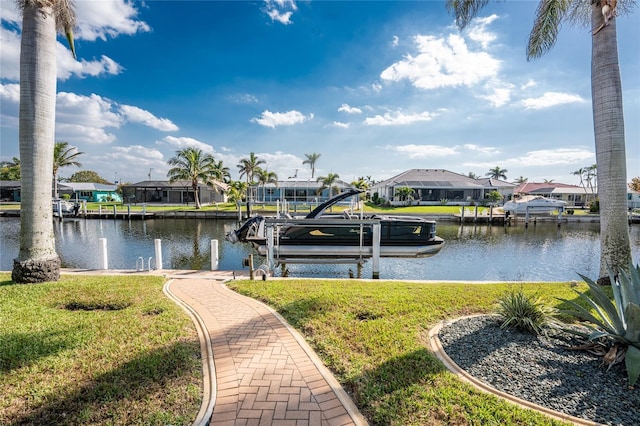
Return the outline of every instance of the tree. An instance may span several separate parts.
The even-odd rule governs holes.
[[[70,178],[68,178],[67,182],[86,182],[91,183],[110,184],[111,182],[101,177],[97,172],[89,170],[83,170],[72,174]]]
[[[411,187],[407,186],[401,186],[403,187],[396,188],[394,195],[398,197],[401,201],[406,201],[407,205],[411,205],[411,201],[415,200],[414,199],[414,191]]]
[[[312,179],[314,178],[315,170],[315,164],[317,160],[321,155],[322,154],[317,153],[314,153],[310,154],[306,154],[304,155],[308,158],[302,162],[303,166],[305,164],[309,164],[312,173],[311,178]]]
[[[472,179],[477,179],[480,177],[473,172],[468,172],[467,174],[467,178],[468,177]]]
[[[335,183],[339,178],[339,174],[330,173],[325,177],[321,177],[317,178],[316,182],[321,182],[321,187],[316,191],[319,196],[325,189],[329,188],[329,198],[333,197],[333,192],[334,188],[339,193],[339,189]]]
[[[263,189],[263,203],[266,199],[266,184],[273,183],[277,186],[278,177],[276,173],[272,171],[270,172],[266,170],[261,169],[257,172],[258,184],[262,185]]]
[[[83,165],[75,159],[85,153],[79,152],[76,147],[69,147],[68,142],[61,141],[55,143],[53,159],[53,171],[54,193],[55,197],[58,198],[58,172],[60,168],[71,166],[81,167]]]
[[[633,191],[640,192],[640,177],[634,177],[628,185],[629,189],[630,189]]]
[[[167,163],[172,167],[167,174],[171,183],[180,180],[186,180],[190,181],[192,190],[193,190],[196,209],[201,209],[198,187],[200,182],[208,185],[212,185],[215,178],[215,162],[214,157],[210,154],[206,154],[201,150],[193,147],[189,147],[176,152],[176,156],[170,159]]]
[[[0,180],[11,181],[15,181],[20,180],[20,161],[18,158],[14,157],[11,162],[4,161],[0,163]]]
[[[241,179],[244,175],[246,178],[246,182],[249,184],[254,183],[254,177],[260,169],[260,164],[265,164],[265,160],[258,159],[254,152],[251,152],[248,158],[241,159],[238,165]]]
[[[240,181],[233,181],[229,183],[229,188],[227,192],[227,196],[229,201],[235,203],[239,212],[240,208],[240,204],[242,200],[246,197],[246,193],[248,189],[248,183]]]
[[[528,180],[529,179],[522,176],[520,176],[514,180],[514,184],[515,183],[519,184],[526,183]]]
[[[46,1],[24,0],[18,3],[23,13],[20,60],[19,146],[21,165],[21,216],[19,253],[13,264],[12,279],[18,283],[34,283],[59,280],[61,262],[55,248],[51,199],[51,183],[54,147],[56,91],[56,34],[58,29],[64,30],[75,58],[72,29],[75,24],[75,13],[69,0]]]
[[[627,217],[626,182],[626,159],[622,97],[622,89],[618,58],[616,16],[629,11],[636,2],[632,0],[617,0],[617,10],[613,10],[610,18],[605,20],[603,12],[610,5],[601,0],[584,1],[580,0],[550,1],[542,0],[539,4],[527,47],[527,59],[539,58],[553,47],[562,24],[566,21],[584,24],[595,31],[588,32],[592,40],[591,73],[592,103],[596,156],[598,171],[597,183],[600,202],[600,226],[601,250],[599,275],[603,282],[609,281],[608,267],[615,272],[628,269],[631,259],[631,249]],[[455,15],[458,28],[463,29],[489,1],[488,0],[447,0],[446,9]]]
[[[218,160],[220,161],[215,162],[213,166],[213,174],[216,178],[221,181],[227,183],[231,182],[230,169],[224,165],[222,160]]]
[[[543,183],[544,183],[548,184],[553,183],[554,179],[545,179],[547,178],[543,179]]]
[[[506,180],[507,178],[506,173],[509,171],[505,169],[501,169],[498,165],[494,168],[489,170],[485,175],[493,179],[502,179]]]

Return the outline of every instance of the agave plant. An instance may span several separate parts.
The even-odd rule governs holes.
[[[633,386],[640,375],[640,264],[635,267],[631,263],[628,272],[622,270],[617,277],[610,270],[611,287],[613,292],[614,300],[612,301],[599,285],[587,277],[580,275],[590,288],[589,294],[577,292],[580,298],[588,304],[590,310],[573,301],[561,299],[570,305],[573,309],[562,311],[588,322],[587,327],[592,330],[588,338],[593,341],[603,338],[611,340],[619,345],[626,346],[625,361],[629,385]]]

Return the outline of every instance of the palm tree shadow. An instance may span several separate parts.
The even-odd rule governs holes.
[[[75,342],[70,336],[77,334],[68,329],[63,332],[52,332],[48,330],[37,333],[18,333],[4,334],[0,335],[0,373],[7,373],[11,371],[35,363],[36,359],[44,358],[69,349],[76,347],[78,342]]]
[[[175,386],[172,384],[193,376],[193,365],[195,361],[200,366],[200,360],[193,358],[194,349],[190,345],[197,345],[197,342],[180,342],[169,346],[150,351],[112,370],[97,376],[91,381],[68,392],[63,391],[50,397],[44,404],[12,421],[10,425],[27,425],[78,424],[109,422],[121,401],[128,400],[128,406],[121,409],[135,409],[138,404],[142,405],[155,394],[163,393],[164,389]],[[89,419],[81,418],[88,415]],[[195,407],[200,402],[196,400]]]

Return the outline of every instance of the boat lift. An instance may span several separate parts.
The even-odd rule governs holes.
[[[379,268],[381,232],[380,219],[297,219],[265,218],[266,247],[267,269],[273,274],[275,267],[281,264],[293,263],[302,264],[325,264],[354,263],[360,265],[368,258],[372,258],[372,279],[379,279]],[[346,254],[338,251],[324,253],[320,256],[316,254],[288,256],[280,255],[279,228],[284,225],[290,225],[316,227],[322,225],[353,227],[354,223],[360,225],[360,245],[353,249],[357,251]],[[372,227],[372,246],[364,245],[363,228]]]

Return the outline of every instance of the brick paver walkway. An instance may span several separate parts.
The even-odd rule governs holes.
[[[210,396],[215,399],[210,425],[362,425],[367,424],[348,396],[299,335],[282,321],[278,315],[263,304],[229,290],[221,280],[196,278],[173,280],[169,287],[171,293],[189,306],[201,318],[210,339],[214,362],[215,386]]]

